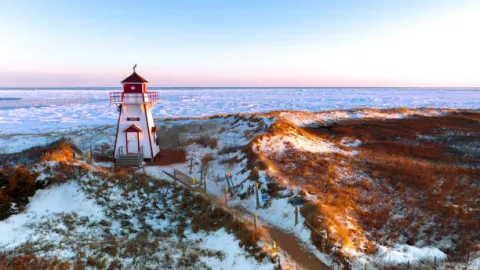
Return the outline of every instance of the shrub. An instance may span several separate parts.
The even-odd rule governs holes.
[[[214,158],[212,154],[213,153],[209,153],[205,154],[201,159],[201,164],[203,169],[204,167],[204,169],[208,167],[209,163],[214,160]]]
[[[51,269],[66,270],[71,268],[71,263],[63,262],[54,257],[55,258],[46,258],[38,257],[32,254],[28,254],[15,256],[8,256],[4,254],[0,254],[0,269]]]
[[[218,139],[210,137],[209,135],[201,135],[201,136],[193,141],[196,143],[197,143],[203,147],[209,147],[212,149],[218,148],[217,147],[218,143]]]
[[[27,198],[34,195],[35,191],[35,176],[30,174],[27,170],[19,166],[10,177],[8,181],[8,185],[7,192],[14,198]]]
[[[72,161],[73,159],[73,153],[76,152],[80,152],[78,148],[76,146],[64,139],[62,139],[47,146],[44,154],[40,160],[41,162],[48,161]]]
[[[11,199],[6,193],[3,189],[0,189],[0,206],[4,205],[9,203]]]

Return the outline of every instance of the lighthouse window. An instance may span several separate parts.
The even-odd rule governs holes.
[[[127,117],[127,121],[140,121],[140,118],[134,117]]]

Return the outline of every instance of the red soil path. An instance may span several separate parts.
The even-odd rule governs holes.
[[[178,163],[182,163],[186,162],[185,150],[179,150],[161,149],[159,153],[157,155],[152,162],[148,163],[147,166],[163,166]]]

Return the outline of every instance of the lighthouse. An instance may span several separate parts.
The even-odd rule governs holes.
[[[152,114],[152,108],[159,100],[158,92],[148,92],[148,81],[136,73],[136,63],[132,74],[122,81],[123,88],[123,92],[110,92],[110,102],[117,105],[119,113],[114,148],[113,158],[117,163],[129,165],[140,165],[143,160],[153,160],[160,150],[158,145],[157,134],[157,129],[154,122]]]

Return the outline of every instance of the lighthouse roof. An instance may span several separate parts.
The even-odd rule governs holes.
[[[148,83],[148,81],[139,75],[134,71],[131,75],[122,81],[121,83]]]

